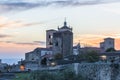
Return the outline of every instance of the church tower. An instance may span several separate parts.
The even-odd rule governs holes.
[[[53,53],[55,54],[59,53],[63,55],[63,57],[68,56],[73,54],[73,37],[72,28],[68,27],[67,24],[66,20],[64,21],[64,25],[60,28],[57,29],[59,30],[54,33],[53,34]]]
[[[46,48],[52,48],[53,46],[53,33],[57,31],[56,30],[50,29],[51,30],[47,30],[46,33]]]

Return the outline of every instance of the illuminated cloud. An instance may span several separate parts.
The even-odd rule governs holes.
[[[27,27],[37,25],[43,24],[40,22],[27,22],[20,20],[12,20],[5,16],[0,16],[0,28],[13,27]]]
[[[85,46],[92,46],[99,47],[99,43],[103,41],[105,39],[103,38],[111,37],[116,39],[116,37],[117,39],[119,35],[115,34],[111,34],[107,35],[108,34],[99,35],[101,34],[82,34],[84,35],[79,35],[75,36],[74,41],[74,45],[75,45],[80,42],[82,44],[80,45],[84,47]]]
[[[99,35],[95,34],[85,34],[81,35],[75,36],[74,41],[74,45],[77,45],[80,41],[81,46],[84,47],[88,46],[91,47],[89,46],[97,47],[101,46],[99,45],[101,41],[102,43],[104,40],[104,38],[110,37],[115,39],[115,49],[119,50],[120,48],[120,34],[102,34],[104,35],[97,34]]]

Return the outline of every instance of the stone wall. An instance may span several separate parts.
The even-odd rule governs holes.
[[[78,73],[79,73],[87,79],[85,80],[120,80],[120,64],[116,64],[104,63],[80,63],[82,64],[78,64]]]
[[[57,31],[57,32],[53,34],[53,52],[54,54],[58,53],[62,53],[64,57],[72,54],[73,52],[73,33],[72,32],[67,30],[68,31]]]

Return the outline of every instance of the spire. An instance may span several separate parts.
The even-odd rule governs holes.
[[[71,31],[72,31],[72,28],[68,27],[67,25],[66,18],[65,18],[63,26],[57,30],[64,31],[68,31],[66,30]]]
[[[67,26],[66,18],[65,16],[64,26]]]

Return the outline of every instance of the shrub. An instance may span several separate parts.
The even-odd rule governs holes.
[[[80,54],[78,55],[80,59],[85,60],[87,62],[95,62],[99,61],[99,54],[95,51],[89,51],[83,54]]]
[[[74,71],[69,70],[65,70],[63,71],[50,72],[48,71],[36,71],[32,72],[29,78],[31,78],[28,80],[85,80],[80,74],[76,75]]]
[[[63,59],[63,55],[60,53],[56,53],[54,56],[55,59],[58,60]]]

